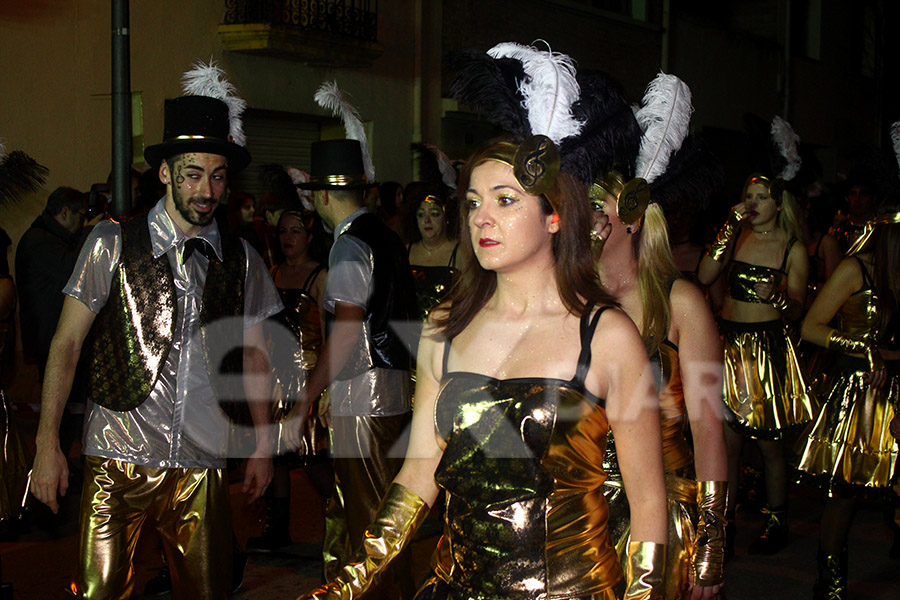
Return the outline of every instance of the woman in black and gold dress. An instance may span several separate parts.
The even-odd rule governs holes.
[[[424,320],[430,310],[446,297],[452,286],[457,270],[455,266],[458,243],[455,228],[451,219],[452,211],[448,197],[436,186],[423,184],[417,189],[420,193],[410,197],[410,213],[415,219],[415,226],[410,228],[413,232],[408,256],[413,275],[418,307]]]
[[[699,279],[703,285],[711,284],[724,270],[729,280],[719,323],[724,349],[724,394],[727,424],[724,429],[729,461],[728,524],[733,523],[741,451],[744,438],[755,439],[762,455],[767,497],[763,512],[765,519],[761,536],[748,548],[750,554],[773,554],[788,542],[787,505],[787,469],[782,440],[788,429],[808,423],[814,416],[813,399],[808,393],[793,344],[787,335],[785,321],[796,321],[801,318],[806,295],[808,264],[806,249],[798,242],[799,231],[795,201],[785,189],[784,178],[755,174],[745,182],[741,202],[732,208],[730,215],[709,252],[700,264]]]
[[[442,490],[445,494],[444,537],[432,562],[435,572],[419,591],[418,599],[505,598],[509,599],[646,598],[660,591],[666,539],[666,520],[659,419],[646,353],[634,324],[620,310],[609,308],[611,299],[599,285],[589,248],[591,222],[585,183],[563,168],[554,174],[560,139],[533,135],[527,133],[485,144],[470,157],[460,176],[461,272],[449,299],[431,312],[419,346],[416,397],[409,448],[403,468],[387,492],[366,541],[336,579],[311,594],[312,598],[352,598],[364,592],[369,582],[411,537]],[[601,468],[609,427],[615,428],[620,464],[631,505],[633,540],[624,577],[607,529],[608,508],[601,488],[607,476]],[[504,43],[486,54],[473,51],[458,60],[494,68],[521,68],[509,52],[522,51],[539,63],[551,53]],[[554,79],[575,75],[567,56],[555,66]],[[462,102],[471,87],[455,92]],[[493,81],[514,82],[513,78],[496,77]],[[465,83],[474,85],[471,70]]]
[[[277,226],[277,234],[283,260],[270,270],[285,309],[267,323],[267,332],[271,344],[270,355],[275,378],[275,402],[273,423],[285,418],[304,389],[309,375],[315,366],[323,339],[322,320],[320,316],[320,301],[325,287],[327,272],[316,250],[314,232],[315,214],[288,210],[280,216]],[[250,538],[247,543],[248,552],[269,552],[290,545],[290,472],[292,457],[280,455],[276,460],[273,481],[266,494],[266,520],[261,536]],[[327,443],[327,432],[312,421],[307,426],[310,431],[322,433],[320,441],[314,436],[304,436],[303,441],[309,446],[301,448],[301,452],[309,462],[320,449],[318,443]],[[330,495],[329,485],[314,475],[312,479],[324,497]]]
[[[897,501],[891,482],[897,465],[898,445],[890,430],[900,402],[900,242],[900,214],[895,207],[872,221],[847,258],[840,263],[819,293],[803,322],[802,338],[837,353],[833,367],[819,382],[818,397],[823,403],[822,411],[798,443],[799,469],[807,478],[821,487],[828,497],[820,526],[817,581],[814,598],[836,600],[847,597],[847,538],[852,521],[855,498],[872,494]]]

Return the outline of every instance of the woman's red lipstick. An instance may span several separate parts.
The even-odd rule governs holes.
[[[487,247],[497,245],[500,243],[490,238],[481,238],[479,241],[479,245],[482,247]]]

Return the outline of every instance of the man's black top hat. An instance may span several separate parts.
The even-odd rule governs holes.
[[[230,126],[228,106],[222,101],[208,96],[184,96],[173,99],[167,99],[165,103],[164,128],[163,142],[146,148],[144,152],[145,159],[151,167],[157,168],[164,159],[188,152],[200,152],[221,155],[227,157],[229,171],[235,173],[244,169],[249,163],[251,159],[249,152],[243,147],[230,140],[229,130]]]
[[[360,189],[376,186],[376,182],[369,182],[365,174],[361,146],[359,141],[348,139],[338,139],[315,142],[311,145],[311,164],[309,182],[296,184],[298,188],[311,190],[326,189]]]

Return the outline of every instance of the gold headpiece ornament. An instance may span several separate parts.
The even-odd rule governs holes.
[[[579,99],[580,87],[576,79],[575,69],[572,59],[566,55],[554,52],[548,47],[546,51],[513,43],[500,43],[487,52],[493,59],[510,58],[521,62],[525,77],[517,86],[528,115],[528,121],[531,135],[520,144],[514,153],[512,165],[516,178],[526,192],[536,195],[545,194],[555,188],[561,162],[558,146],[564,139],[578,135],[585,123],[577,119],[572,112],[572,106]]]
[[[636,178],[625,183],[620,173],[614,171],[590,187],[590,198],[598,198],[595,194],[608,192],[616,198],[616,208],[619,219],[627,225],[639,226],[650,200],[650,184],[666,171],[671,157],[678,151],[688,134],[692,109],[690,88],[676,76],[659,73],[648,86],[643,98],[641,108],[636,111],[635,116],[643,132],[639,151],[635,163]]]
[[[889,224],[896,224],[900,223],[900,211],[896,212],[886,213],[875,218],[866,223],[860,235],[848,250],[846,255],[851,256],[862,251],[867,244],[873,232],[878,225]]]

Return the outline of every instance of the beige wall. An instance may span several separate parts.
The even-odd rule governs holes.
[[[324,115],[311,98],[321,81],[335,78],[357,107],[364,120],[372,121],[372,151],[378,178],[408,181],[412,174],[409,146],[417,127],[414,121],[415,57],[419,49],[411,32],[417,21],[418,0],[393,0],[379,3],[378,39],[385,51],[370,69],[311,68],[292,61],[224,52],[216,30],[225,13],[225,0],[130,0],[131,88],[142,96],[145,143],[156,143],[162,136],[164,99],[180,95],[180,76],[196,59],[217,59],[252,108]],[[111,17],[109,0],[29,0],[0,2],[0,135],[7,143],[7,148],[25,151],[51,170],[44,189],[12,207],[0,207],[0,223],[14,241],[9,264],[14,265],[15,244],[42,208],[50,191],[63,184],[87,191],[91,183],[106,180],[111,165],[110,42]],[[440,46],[440,35],[424,35],[425,44]]]

